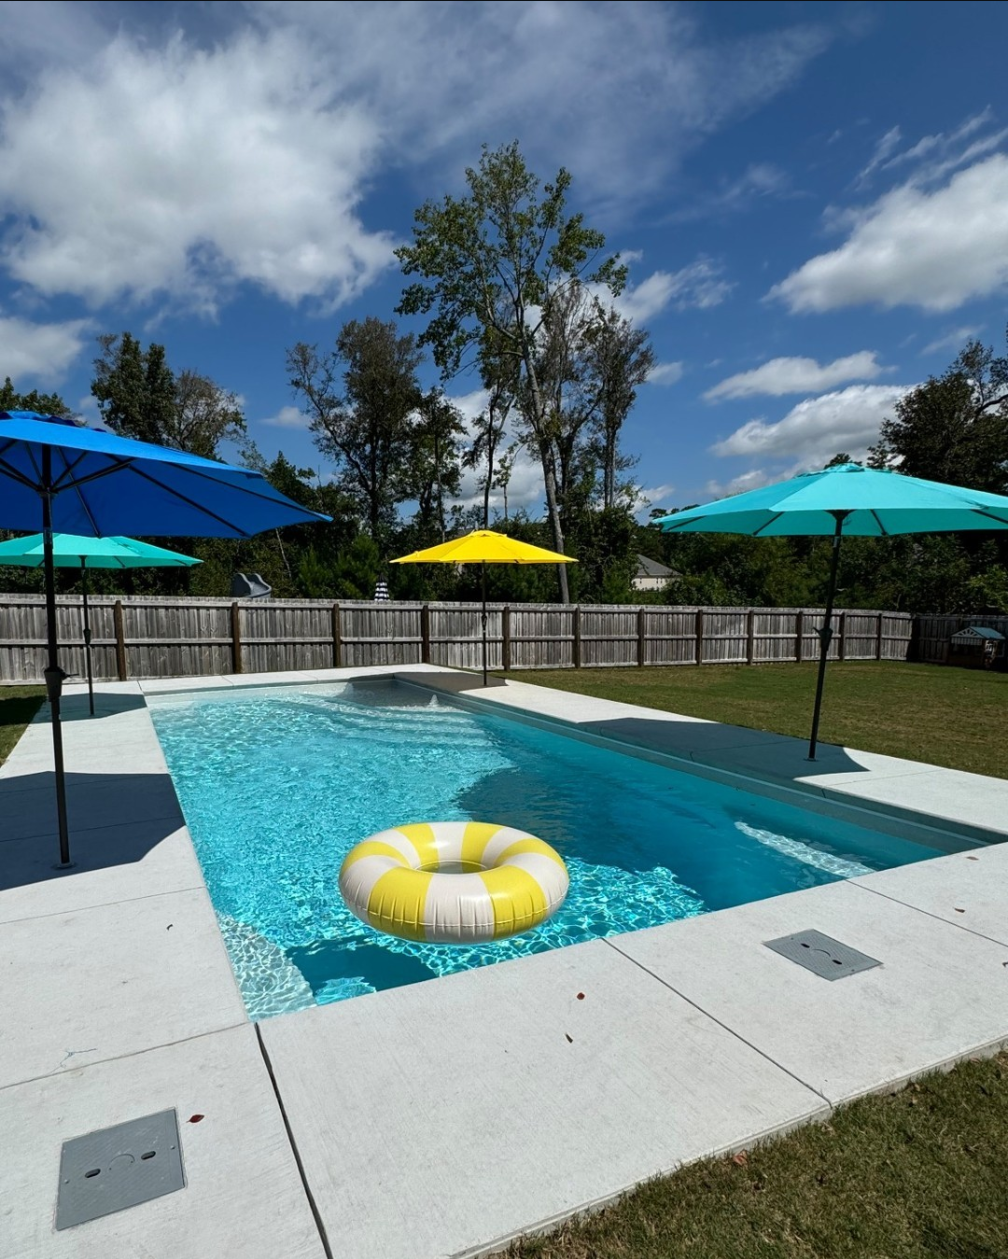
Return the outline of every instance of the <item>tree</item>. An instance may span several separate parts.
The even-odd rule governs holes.
[[[115,433],[209,458],[215,458],[222,440],[240,441],[245,433],[245,421],[236,395],[220,387],[208,377],[187,368],[176,376],[168,365],[164,347],[152,342],[146,350],[129,332],[104,335],[98,337],[102,352],[94,361],[95,377],[90,391],[97,400],[102,418]]]
[[[302,397],[318,449],[338,466],[341,486],[356,501],[374,542],[379,546],[384,533],[393,524],[395,507],[409,496],[411,458],[414,448],[413,422],[422,396],[416,373],[422,357],[412,334],[400,337],[394,320],[386,323],[370,316],[363,321],[352,320],[343,326],[332,352],[321,356],[316,346],[298,342],[286,355],[292,389]]]
[[[518,365],[528,397],[528,419],[539,447],[554,549],[563,552],[563,535],[554,469],[550,458],[549,399],[543,395],[536,370],[537,337],[559,294],[581,278],[620,292],[627,273],[614,256],[599,261],[606,240],[601,232],[585,227],[582,214],[566,215],[565,207],[571,176],[562,168],[553,183],[543,185],[527,167],[515,141],[492,152],[484,145],[478,167],[466,169],[468,195],[461,198],[446,196],[441,204],[428,201],[416,211],[413,242],[396,250],[405,275],[420,277],[404,289],[399,314],[434,314],[419,342],[430,347],[445,380],[458,373],[472,350],[479,349],[489,331],[495,338],[498,350]],[[558,571],[562,601],[569,602],[566,572],[561,564]]]
[[[930,377],[926,383],[909,392],[895,404],[895,415],[882,423],[879,442],[871,451],[872,466],[898,465],[899,471],[912,476],[999,493],[1008,489],[1008,358],[994,356],[993,350],[972,339],[940,378]]]
[[[520,368],[519,362],[502,347],[492,327],[486,330],[479,354],[480,377],[488,394],[487,408],[473,422],[473,442],[462,458],[463,466],[473,468],[484,465],[486,470],[479,476],[479,485],[483,492],[482,528],[489,528],[489,500],[493,488],[503,488],[505,493],[505,520],[507,516],[506,486],[510,473],[510,464],[505,472],[502,459],[499,475],[495,470],[496,452],[504,434],[511,409],[517,396]]]
[[[20,393],[15,390],[10,377],[6,376],[0,392],[0,410],[20,410],[31,411],[41,415],[70,416],[70,410],[60,395],[56,393],[46,394],[33,390],[27,393]]]
[[[604,509],[611,509],[617,506],[617,474],[631,467],[633,461],[620,453],[619,440],[621,429],[636,399],[637,388],[647,380],[656,362],[647,331],[634,328],[630,320],[622,316],[613,308],[606,309],[597,299],[595,319],[589,327],[587,349],[589,368],[597,384],[598,400],[594,423],[596,448],[602,469]]]
[[[442,542],[446,539],[444,494],[457,495],[460,489],[460,438],[465,432],[461,412],[437,389],[431,389],[421,400],[413,430],[414,448],[410,465],[411,491],[417,500],[421,536],[427,538],[435,531]]]

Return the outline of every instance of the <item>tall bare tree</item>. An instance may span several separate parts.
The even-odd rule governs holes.
[[[543,185],[527,166],[516,141],[493,151],[484,146],[478,167],[466,169],[467,196],[426,203],[416,211],[413,242],[396,250],[405,275],[420,277],[404,289],[399,313],[434,315],[420,340],[430,347],[445,379],[456,375],[490,330],[499,341],[500,349],[518,364],[528,396],[527,413],[538,444],[554,547],[563,552],[563,535],[549,425],[551,404],[540,387],[536,362],[538,333],[557,296],[577,280],[589,279],[617,294],[625,282],[626,272],[615,257],[604,257],[604,234],[583,224],[583,215],[566,213],[566,199],[572,177],[562,168],[553,182]],[[557,566],[561,600],[570,601],[565,566]]]

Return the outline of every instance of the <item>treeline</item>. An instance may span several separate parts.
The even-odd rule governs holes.
[[[396,251],[407,282],[396,315],[429,317],[419,337],[375,316],[344,323],[330,347],[300,342],[286,350],[286,376],[326,468],[324,474],[262,455],[249,435],[239,398],[196,370],[172,368],[161,344],[144,345],[128,332],[100,336],[91,389],[104,422],[116,433],[254,467],[291,498],[332,517],[332,523],[290,528],[248,540],[152,539],[202,559],[195,569],[93,573],[92,586],[102,592],[226,595],[234,572],[258,571],[280,596],[368,599],[383,575],[394,599],[476,599],[479,574],[449,566],[389,566],[390,559],[477,527],[493,527],[579,558],[575,567],[489,567],[489,594],[513,601],[658,602],[717,605],[807,606],[822,601],[830,548],[825,540],[665,534],[636,520],[635,459],[620,445],[624,423],[656,362],[646,330],[634,326],[613,305],[626,280],[626,268],[606,250],[604,236],[566,209],[571,177],[562,169],[552,183],[540,184],[513,143],[494,151],[484,148],[478,166],[468,170],[466,195],[428,202],[416,211],[412,241]],[[898,402],[868,460],[916,476],[1001,492],[1008,490],[1008,359],[971,340],[942,377],[933,377]],[[1008,539],[995,535],[939,535],[850,541],[842,548],[839,605],[919,611],[1008,611]],[[532,514],[508,506],[512,473],[519,451],[534,461],[541,479],[543,505]],[[464,372],[479,379],[486,402],[481,414],[467,422],[444,390]],[[675,572],[665,592],[643,596],[632,588],[639,553],[664,562]],[[58,394],[19,393],[7,377],[0,406],[66,414],[68,409]],[[37,572],[0,569],[0,590],[36,589]],[[420,372],[427,353],[441,375],[437,388],[421,388]],[[461,479],[469,471],[479,488],[476,502],[460,502]]]

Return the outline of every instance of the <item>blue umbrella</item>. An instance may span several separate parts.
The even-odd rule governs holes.
[[[87,568],[128,569],[144,567],[188,567],[202,563],[199,559],[140,541],[123,537],[97,538],[55,532],[53,536],[53,562],[56,567],[80,567],[83,623],[90,714],[94,715],[91,633],[89,619]],[[44,566],[45,540],[41,533],[0,543],[0,565],[37,568]]]
[[[44,675],[51,708],[61,869],[70,865],[60,713],[63,672],[58,665],[53,547],[53,530],[99,538],[140,533],[157,536],[200,536],[246,538],[269,528],[331,519],[307,510],[274,489],[260,473],[89,428],[74,420],[22,411],[0,411],[0,527],[27,532],[42,526],[47,618],[48,665]]]
[[[834,539],[824,622],[818,633],[821,647],[808,759],[815,760],[826,660],[832,636],[832,621],[840,547],[843,536],[884,536],[913,533],[1008,530],[1008,497],[910,477],[889,469],[871,469],[849,462],[798,476],[789,480],[659,518],[656,522],[666,532],[722,532],[761,536],[829,535]]]

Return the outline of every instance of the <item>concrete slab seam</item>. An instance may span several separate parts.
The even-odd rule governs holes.
[[[319,1234],[321,1243],[327,1259],[335,1259],[333,1254],[322,1217],[311,1189],[275,1075],[269,1055],[261,1033],[258,1021],[254,1026],[260,1050],[272,1087],[302,1184],[303,1188]]]
[[[174,888],[169,892],[148,893],[144,895],[122,897],[114,900],[85,905],[78,908],[62,909],[46,913],[32,913],[24,917],[4,919],[0,920],[0,933],[4,927],[26,922],[66,916],[68,914],[80,914],[117,905],[149,900],[168,895],[205,891],[205,884],[201,882],[190,886]],[[89,870],[82,873],[91,873]]]
[[[969,926],[965,920],[959,921],[944,917],[920,906],[904,900],[893,894],[867,885],[854,879],[843,880],[861,891],[869,893],[898,904],[944,924],[1008,949],[1008,939],[999,939]],[[863,878],[872,876],[857,876]]]
[[[833,1103],[827,1096],[748,1040],[733,1028],[651,970],[637,959],[627,954],[615,943],[613,938],[603,938],[602,942],[610,946],[621,956],[727,1032],[737,1040],[820,1099],[828,1107],[832,1108]]]

